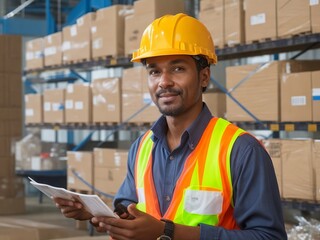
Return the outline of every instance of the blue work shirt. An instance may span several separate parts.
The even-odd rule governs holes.
[[[267,240],[286,240],[287,236],[285,230],[280,197],[276,178],[272,162],[268,154],[262,145],[251,134],[244,134],[236,140],[231,153],[231,173],[233,188],[234,216],[238,225],[242,231],[236,230],[227,230],[221,227],[216,227],[204,224],[200,224],[200,239],[203,240]],[[210,112],[205,103],[204,103],[202,111],[194,122],[186,130],[182,135],[180,145],[171,152],[167,144],[166,137],[166,133],[168,128],[165,116],[160,117],[151,128],[154,134],[153,137],[154,144],[153,153],[153,174],[155,186],[162,215],[166,212],[171,202],[176,183],[182,171],[185,161],[189,155],[196,147],[204,131],[212,117]],[[132,145],[129,151],[128,162],[128,173],[115,198],[114,204],[121,202],[125,205],[138,202],[134,178],[134,169],[137,150],[141,139],[141,135]]]

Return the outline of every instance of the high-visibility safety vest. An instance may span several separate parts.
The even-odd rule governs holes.
[[[170,219],[176,223],[191,226],[196,226],[201,223],[216,226],[222,226],[227,229],[239,229],[233,216],[233,207],[232,196],[233,192],[230,169],[230,156],[232,148],[237,137],[246,132],[222,118],[212,118],[205,130],[197,146],[187,158],[180,176],[176,184],[171,203],[163,217],[161,215],[157,195],[153,179],[152,168],[152,153],[153,145],[152,136],[153,134],[151,130],[147,131],[141,140],[136,157],[135,170],[135,182],[138,199],[137,208],[153,216],[158,219],[163,218]]]

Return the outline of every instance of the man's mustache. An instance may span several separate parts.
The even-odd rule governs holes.
[[[163,94],[171,94],[180,95],[181,93],[181,91],[176,89],[160,89],[160,90],[156,92],[156,97],[159,97]]]

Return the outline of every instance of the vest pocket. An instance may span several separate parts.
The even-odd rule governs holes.
[[[206,215],[217,215],[222,212],[223,199],[222,195],[220,191],[200,190],[186,189],[185,192],[184,210],[189,213],[195,214]]]

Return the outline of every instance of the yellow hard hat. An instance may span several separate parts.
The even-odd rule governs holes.
[[[182,13],[175,15],[166,15],[153,21],[145,30],[142,36],[139,49],[133,53],[131,61],[134,62],[139,62],[143,59],[152,57],[170,55],[201,55],[205,56],[210,64],[217,64],[217,57],[215,53],[214,44],[210,33],[206,27],[198,20],[192,17]]]

